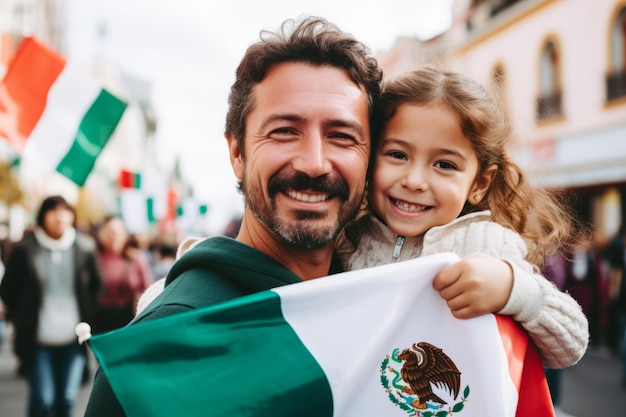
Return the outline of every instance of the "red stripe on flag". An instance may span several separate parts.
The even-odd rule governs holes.
[[[516,417],[554,417],[555,413],[541,358],[536,348],[521,327],[511,317],[495,315],[502,342],[509,362],[509,373],[518,393],[518,402],[516,412]]]
[[[66,63],[65,59],[56,52],[40,43],[32,37],[26,37],[22,42],[0,85],[0,134],[6,137],[18,151],[22,150],[26,141],[42,115],[46,105],[48,92],[62,71]]]
[[[120,188],[139,188],[139,174],[134,173],[126,170],[120,170],[119,184]]]

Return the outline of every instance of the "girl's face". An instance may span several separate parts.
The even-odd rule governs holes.
[[[386,124],[376,156],[374,173],[370,182],[369,197],[375,211],[395,233],[405,236],[420,236],[433,227],[449,223],[458,217],[466,201],[476,204],[482,199],[491,181],[491,171],[478,175],[479,161],[469,141],[462,133],[458,116],[442,104],[423,106],[412,104],[403,104]]]

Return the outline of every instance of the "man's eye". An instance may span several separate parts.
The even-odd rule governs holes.
[[[277,128],[270,131],[269,137],[279,138],[283,138],[290,137],[294,136],[297,133],[291,128]]]
[[[272,130],[271,134],[289,134],[293,133],[292,129],[288,128],[279,128]]]
[[[334,139],[343,140],[341,141],[346,140],[353,141],[355,140],[353,136],[349,134],[341,132],[335,132],[331,134],[330,133],[329,137]]]

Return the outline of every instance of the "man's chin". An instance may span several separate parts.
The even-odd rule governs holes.
[[[338,228],[336,222],[322,224],[318,221],[304,221],[300,220],[285,224],[276,231],[281,239],[292,246],[304,249],[317,249],[322,248],[330,244],[333,244],[338,234]]]

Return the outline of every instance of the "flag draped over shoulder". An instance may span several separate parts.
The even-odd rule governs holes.
[[[95,164],[96,159],[114,131],[126,108],[126,103],[102,88],[96,79],[86,72],[69,65],[60,54],[31,37],[26,37],[22,42],[3,79],[0,83],[0,135],[6,138],[18,151],[59,172],[81,187]]]
[[[444,266],[458,258],[452,254],[440,254],[405,262],[345,273],[274,289],[206,308],[133,325],[91,338],[90,345],[128,416],[309,416],[314,417],[411,416],[436,417],[455,416],[530,417],[554,415],[540,358],[524,332],[508,318],[488,315],[468,320],[456,319],[431,285],[433,277]]]

